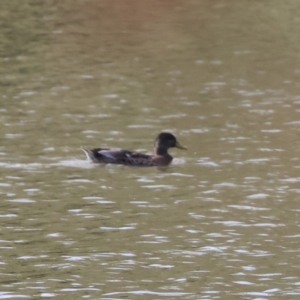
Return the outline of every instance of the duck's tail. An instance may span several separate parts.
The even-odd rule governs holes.
[[[92,162],[97,162],[97,161],[93,152],[93,151],[90,150],[83,147],[81,147],[81,148],[85,154],[88,160],[90,160]]]

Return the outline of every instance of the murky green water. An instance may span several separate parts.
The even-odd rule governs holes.
[[[0,250],[0,298],[111,299],[298,299],[300,293],[299,258],[300,253],[299,230],[299,149],[300,75],[299,58],[300,4],[296,1],[158,1],[25,1],[2,1],[0,12],[0,134],[0,217],[1,227]],[[87,161],[80,147],[112,146],[147,152],[152,150],[154,138],[163,130],[173,132],[188,151],[172,149],[174,164],[164,171],[153,168],[134,168],[119,166],[94,166]]]

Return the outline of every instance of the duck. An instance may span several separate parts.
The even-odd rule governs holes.
[[[91,150],[81,147],[86,156],[92,163],[109,164],[115,164],[131,166],[142,166],[146,167],[157,166],[167,166],[171,164],[173,158],[168,152],[169,148],[177,147],[176,148],[187,150],[187,148],[180,145],[176,138],[173,134],[166,132],[161,132],[157,137],[154,142],[154,153],[151,155],[135,152],[123,149],[111,148],[96,148]]]

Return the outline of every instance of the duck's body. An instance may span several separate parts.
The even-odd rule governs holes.
[[[159,166],[166,165],[170,164],[173,158],[169,155],[162,156],[154,155],[148,155],[134,152],[122,149],[106,148],[98,148],[90,150],[82,148],[86,155],[91,161],[95,163],[112,164],[119,164],[133,166]]]
[[[82,149],[85,153],[88,159],[95,163],[112,164],[119,164],[133,166],[165,166],[169,165],[172,161],[173,157],[168,153],[168,149],[172,147],[176,147],[182,149],[186,149],[180,145],[172,134],[168,133],[162,133],[155,140],[154,155],[148,155],[134,152],[122,149],[106,148],[97,148],[90,150],[83,148]]]

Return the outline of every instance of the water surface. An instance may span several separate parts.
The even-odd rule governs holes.
[[[0,38],[1,47],[0,100],[1,143],[0,148],[1,250],[0,298],[117,299],[298,299],[300,293],[299,284],[299,147],[300,77],[298,32],[299,34],[298,1],[251,2],[230,0],[225,3],[206,1],[85,1],[41,2],[27,1],[3,1],[0,16],[3,29]],[[162,131],[171,131],[188,150],[171,149],[175,162],[166,170],[117,166],[94,166],[87,161],[80,147],[121,147],[151,153],[155,136]]]

